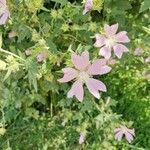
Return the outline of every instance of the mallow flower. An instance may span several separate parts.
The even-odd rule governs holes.
[[[82,131],[80,134],[79,140],[79,144],[83,144],[85,140],[85,135]]]
[[[125,126],[120,126],[120,128],[117,128],[114,130],[115,134],[115,139],[119,141],[121,141],[121,140],[124,135],[126,139],[130,144],[132,142],[133,138],[134,135],[135,137],[135,130],[134,129],[130,129]]]
[[[135,56],[139,56],[143,53],[143,49],[142,49],[138,47],[138,48],[135,49],[134,54]]]
[[[5,24],[10,15],[10,13],[8,9],[6,4],[6,0],[0,0],[0,25],[1,25]]]
[[[36,58],[37,58],[37,62],[43,62],[45,60],[46,56],[46,55],[43,51],[39,53]]]
[[[88,51],[84,51],[81,55],[77,55],[76,53],[73,53],[71,59],[74,66],[74,68],[70,68],[70,67],[62,69],[62,70],[64,74],[63,78],[59,79],[58,81],[62,83],[68,82],[72,80],[76,80],[75,81],[72,86],[67,95],[68,98],[72,98],[74,96],[81,102],[83,101],[84,93],[83,85],[86,84],[87,87],[90,93],[95,97],[99,99],[100,97],[99,91],[106,92],[106,87],[104,83],[98,80],[93,78],[94,75],[102,75],[107,73],[111,71],[111,67],[107,66],[106,63],[105,59],[98,59],[96,60],[92,63],[90,63],[89,58],[89,53]]]
[[[128,48],[122,44],[130,42],[129,37],[128,39],[127,33],[126,31],[122,31],[118,33],[117,34],[118,27],[118,23],[110,26],[106,24],[104,26],[104,34],[97,34],[95,35],[96,39],[96,41],[94,45],[96,47],[100,48],[99,55],[103,56],[104,58],[109,59],[111,56],[111,52],[113,48],[113,50],[115,55],[120,59],[122,56],[124,52],[128,52]]]
[[[92,10],[93,6],[93,0],[86,0],[84,7],[83,14],[84,15],[88,12]]]

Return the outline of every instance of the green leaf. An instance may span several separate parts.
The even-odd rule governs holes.
[[[0,33],[0,49],[2,46],[2,41],[3,43],[2,37],[2,33]]]
[[[144,0],[144,2],[142,2],[140,9],[140,13],[148,9],[150,9],[150,0]]]
[[[59,3],[63,6],[67,4],[68,0],[50,0],[57,3]]]
[[[36,76],[38,73],[37,65],[36,62],[32,61],[34,60],[28,59],[28,61],[26,61],[26,67],[28,71],[28,76],[30,87],[32,84],[36,92],[38,91],[37,84],[37,80]]]
[[[13,70],[9,69],[8,70],[3,80],[4,81],[11,75],[12,71]]]

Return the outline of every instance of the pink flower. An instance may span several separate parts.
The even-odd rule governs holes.
[[[92,10],[93,4],[93,0],[86,0],[83,12],[83,16],[84,15],[88,12]]]
[[[80,134],[79,140],[79,144],[83,144],[85,140],[85,135],[82,131]]]
[[[45,53],[44,52],[40,52],[37,56],[37,61],[39,62],[43,62],[46,57]]]
[[[124,134],[126,139],[130,144],[132,142],[133,138],[134,135],[135,137],[135,130],[134,129],[130,129],[125,126],[120,126],[120,128],[117,128],[114,130],[115,134],[115,139],[119,141],[122,139],[122,138]]]
[[[111,56],[111,50],[113,49],[116,56],[120,59],[122,56],[124,52],[128,52],[128,51],[127,47],[122,44],[122,43],[126,43],[130,42],[129,37],[128,39],[127,33],[126,31],[122,31],[118,33],[116,33],[118,29],[118,24],[116,24],[109,26],[110,25],[105,25],[104,27],[105,35],[100,34],[96,34],[96,41],[94,45],[96,47],[100,48],[99,55],[102,55],[104,58],[109,59]]]
[[[10,13],[8,9],[6,4],[6,0],[0,0],[0,25],[1,25],[5,24],[10,15]]]
[[[134,52],[134,55],[138,56],[142,54],[143,52],[144,51],[140,48],[136,48]]]
[[[91,64],[89,60],[89,55],[88,51],[84,51],[81,55],[81,56],[74,53],[72,55],[72,61],[75,67],[76,68],[64,68],[63,70],[64,74],[63,78],[59,79],[58,81],[62,83],[68,82],[74,79],[75,79],[75,81],[72,86],[70,90],[67,95],[68,98],[72,98],[74,95],[79,101],[83,101],[84,93],[83,87],[84,83],[85,83],[90,93],[95,97],[99,99],[100,98],[99,91],[107,92],[106,91],[106,87],[104,83],[100,81],[93,78],[93,75],[102,75],[107,73],[110,72],[111,68],[110,67],[106,65],[106,61],[104,59],[100,59],[96,60]]]

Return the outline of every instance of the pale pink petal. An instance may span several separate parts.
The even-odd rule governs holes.
[[[116,33],[118,29],[118,23],[110,26],[106,24],[104,26],[104,30],[107,36],[113,36],[115,33],[116,35]]]
[[[84,15],[88,12],[92,10],[93,4],[93,0],[86,0],[83,12],[83,16]]]
[[[85,134],[81,132],[80,135],[79,140],[79,144],[83,144],[85,140]]]
[[[122,43],[126,43],[130,42],[130,40],[127,35],[127,32],[126,31],[122,31],[118,33],[117,33],[115,37],[116,37],[116,42]]]
[[[6,5],[6,0],[0,0],[0,3],[4,5]]]
[[[103,35],[97,34],[94,36],[96,37],[96,41],[94,45],[96,47],[102,47],[105,43],[106,39]]]
[[[0,17],[0,25],[2,25],[6,23],[7,19],[8,19],[10,14],[8,10],[6,9]]]
[[[121,140],[123,136],[123,132],[121,131],[117,132],[115,135],[115,139],[119,141]]]
[[[84,93],[83,86],[83,85],[81,81],[78,80],[74,82],[70,90],[67,95],[68,98],[72,98],[74,95],[81,103],[83,100]]]
[[[45,52],[41,52],[36,56],[38,57],[36,57],[38,62],[43,62],[45,60],[46,56]]]
[[[109,59],[111,56],[111,49],[109,49],[109,48],[105,46],[101,48],[99,52],[99,55],[103,56],[105,59]]]
[[[120,129],[122,128],[117,128],[115,129],[114,130],[115,134],[116,133],[122,130]]]
[[[125,134],[125,136],[128,142],[131,143],[133,139],[132,133],[131,135],[130,133],[126,131]]]
[[[65,73],[64,74],[63,78],[59,79],[58,81],[62,83],[71,81],[72,80],[77,77],[77,71],[75,69],[71,68],[65,68],[61,70]]]
[[[84,51],[81,55],[82,56],[75,54],[77,53],[73,53],[72,56],[72,61],[74,65],[76,68],[76,69],[81,70],[87,69],[86,68],[89,64],[89,52],[88,51]]]
[[[99,91],[107,92],[106,91],[106,87],[104,83],[98,80],[91,78],[89,79],[88,80],[86,83],[88,89],[91,94],[95,96],[95,97],[99,99],[100,97]]]
[[[135,130],[133,129],[128,129],[127,127],[127,131],[131,134],[135,136]]]
[[[104,59],[97,59],[99,60],[95,60],[92,65],[90,65],[88,69],[88,73],[92,75],[100,75],[105,74],[111,71],[111,67],[107,66],[106,64],[106,60]]]
[[[126,48],[124,45],[120,44],[115,44],[117,45],[113,46],[114,52],[116,56],[120,59],[122,57],[123,53],[124,52],[128,52],[127,46]]]

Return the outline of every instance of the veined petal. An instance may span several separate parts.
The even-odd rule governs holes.
[[[113,46],[114,52],[116,56],[120,59],[122,57],[123,53],[124,52],[128,52],[128,51],[127,47],[121,44],[115,44],[117,45]]]
[[[127,131],[131,134],[135,136],[135,130],[133,129],[128,129],[127,127]]]
[[[127,32],[126,31],[122,31],[118,33],[117,33],[115,37],[116,37],[116,42],[122,43],[126,43],[130,42],[130,40],[127,35]]]
[[[74,95],[81,103],[83,100],[84,93],[83,86],[83,85],[81,81],[78,80],[74,82],[70,90],[67,95],[68,98],[72,98]]]
[[[130,133],[126,131],[125,134],[125,136],[128,142],[131,143],[133,139],[132,133],[131,135]]]
[[[81,55],[82,56],[75,54],[77,53],[73,53],[72,56],[72,61],[76,69],[80,70],[84,70],[89,64],[89,52],[88,51],[84,51]]]
[[[105,59],[109,59],[111,56],[111,49],[109,49],[109,48],[105,46],[101,48],[99,52],[99,55],[103,56]]]
[[[102,47],[105,43],[106,38],[102,35],[98,34],[95,35],[96,39],[96,42],[94,44],[95,47]]]
[[[9,11],[6,9],[0,17],[0,25],[1,25],[5,24],[10,15]]]
[[[57,80],[62,83],[68,82],[72,80],[77,77],[78,72],[74,69],[72,68],[65,68],[61,70],[65,73],[64,74],[63,78]]]
[[[95,60],[92,65],[90,65],[88,69],[88,73],[91,75],[100,75],[105,74],[111,71],[111,67],[107,66],[106,63],[107,63],[105,59],[97,59],[99,60]]]
[[[86,85],[90,93],[94,96],[99,99],[100,97],[99,91],[107,92],[106,91],[106,87],[104,83],[98,80],[92,78],[88,79],[88,81],[86,83]]]
[[[6,5],[6,0],[0,0],[0,3],[4,5],[5,7]]]
[[[122,128],[117,128],[115,129],[114,130],[115,134],[116,133],[122,130],[120,129]]]
[[[83,144],[85,140],[85,134],[81,132],[80,135],[79,140],[79,144]]]
[[[104,26],[104,30],[107,36],[111,36],[115,35],[118,29],[118,23],[110,26],[106,24]]]
[[[119,141],[121,140],[123,136],[123,132],[121,131],[117,132],[115,135],[115,139]]]
[[[92,10],[93,4],[93,0],[86,0],[83,12],[83,16],[84,15],[88,12]]]

